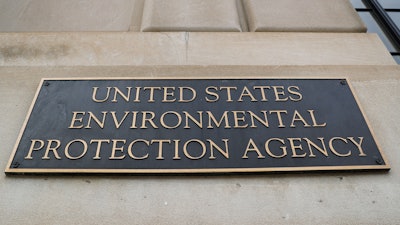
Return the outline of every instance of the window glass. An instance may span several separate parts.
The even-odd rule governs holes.
[[[394,55],[393,57],[397,63],[398,64],[400,64],[400,55]]]
[[[400,28],[400,12],[387,12],[390,17],[394,23],[395,23],[398,28]]]
[[[358,12],[364,23],[366,24],[368,33],[377,33],[387,48],[390,52],[396,52],[396,50],[395,48],[389,39],[386,35],[382,30],[373,17],[370,12]]]
[[[364,3],[363,4],[362,0],[351,0],[351,2],[354,8],[358,9],[362,8],[360,9],[365,9],[366,7]]]
[[[383,8],[388,9],[400,9],[400,0],[378,0],[378,1],[381,5]]]

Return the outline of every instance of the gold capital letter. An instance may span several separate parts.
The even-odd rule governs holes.
[[[273,114],[271,113],[276,113],[277,117],[278,117],[279,125],[278,127],[280,128],[284,128],[286,126],[283,123],[281,113],[283,113],[287,114],[287,110],[270,110],[270,112],[268,113]]]
[[[183,149],[185,156],[190,159],[194,160],[201,159],[206,153],[206,146],[201,140],[195,139],[191,139],[184,144]],[[196,157],[189,154],[187,148],[190,143],[194,143],[192,142],[196,142],[201,146],[202,152],[199,156]]]
[[[83,122],[83,117],[85,114],[85,112],[77,111],[75,112],[74,110],[70,125],[68,128],[71,129],[78,129],[83,128],[84,124],[83,126],[82,120]],[[75,122],[78,122],[82,124],[75,126]],[[77,118],[77,116],[78,114],[80,114],[83,116],[79,118]]]
[[[306,153],[302,154],[303,155],[298,155],[296,151],[296,149],[303,150],[301,144],[299,145],[295,145],[294,142],[297,141],[301,141],[301,138],[288,138],[288,140],[289,140],[292,152],[292,158],[304,158],[306,155]]]
[[[317,124],[314,113],[314,110],[307,110],[310,114],[313,124],[312,126],[315,127],[324,127],[326,126],[326,122],[322,124]]]
[[[123,152],[124,146],[123,144],[122,147],[117,147],[118,142],[122,142],[124,145],[126,142],[126,140],[122,139],[113,139],[112,142],[113,146],[112,144],[112,153],[110,157],[108,158],[111,159],[124,159],[126,155],[116,156],[116,151],[120,151]]]
[[[158,151],[158,156],[155,158],[158,160],[162,160],[164,159],[163,154],[163,143],[171,143],[171,140],[153,140],[152,139],[151,144],[156,143],[158,143],[159,146]]]
[[[346,143],[347,145],[348,141],[346,139],[339,137],[334,137],[330,139],[329,143],[329,147],[332,152],[336,155],[341,157],[345,157],[351,155],[351,151],[349,149],[349,152],[345,154],[342,154],[338,152],[337,151],[334,147],[333,144],[334,141],[339,140]]]
[[[220,147],[212,140],[211,139],[207,139],[210,145],[211,157],[210,155],[209,159],[216,159],[216,157],[214,155],[214,148],[218,150],[225,158],[229,159],[229,154],[228,143],[229,139],[222,139],[222,140],[225,144],[225,151]]]
[[[58,155],[57,150],[60,146],[61,144],[60,140],[52,139],[53,140],[48,140],[47,146],[45,154],[42,158],[43,159],[50,159],[50,157],[48,155],[50,151],[52,151],[54,155],[57,159],[61,159],[62,158]],[[51,146],[53,142],[56,143],[56,146],[52,147]]]
[[[93,90],[92,99],[94,102],[98,102],[99,103],[107,101],[107,100],[109,97],[111,87],[107,87],[107,93],[105,98],[101,100],[96,99],[96,95],[97,91],[99,88],[100,87],[93,87]]]
[[[272,153],[269,147],[269,143],[272,141],[277,141],[283,144],[285,144],[284,140],[279,138],[270,138],[272,139],[268,139],[265,143],[265,149],[268,154],[269,155],[274,158],[282,158],[286,156],[287,154],[286,146],[280,146],[281,151],[282,149],[282,154],[280,155],[276,155]]]
[[[142,139],[138,139],[133,141],[129,144],[128,149],[128,153],[131,158],[135,159],[140,160],[148,158],[149,154],[148,153],[141,157],[139,157],[135,156],[132,152],[132,148],[134,144],[138,142],[142,142],[146,144],[148,146],[150,145],[149,141]]]
[[[33,151],[37,151],[44,147],[44,143],[46,143],[42,140],[36,139],[32,139],[31,141],[31,145],[27,155],[26,155],[25,159],[32,159],[32,153]],[[36,142],[38,142],[40,144],[38,148],[37,146],[35,149]]]
[[[356,145],[360,153],[359,156],[365,156],[367,155],[363,152],[362,145],[361,147],[364,137],[357,137],[361,140],[358,142],[357,143],[354,139],[354,137],[348,137],[349,140]]]
[[[80,139],[76,139],[76,140],[71,141],[66,145],[65,150],[65,154],[68,159],[75,160],[83,157],[86,153],[88,149],[88,146],[85,140]],[[70,155],[69,150],[70,145],[74,143],[75,142],[79,142],[83,145],[83,149],[82,153],[78,156],[74,157]]]
[[[251,138],[250,139],[246,148],[246,150],[243,156],[242,157],[243,159],[247,159],[248,158],[247,153],[250,151],[255,151],[257,154],[259,159],[260,158],[265,158],[265,156],[263,156],[254,142]]]
[[[90,144],[94,143],[95,141],[97,144],[96,154],[95,157],[92,158],[96,160],[98,159],[101,159],[100,154],[101,147],[102,143],[110,143],[110,140],[108,139],[94,139],[90,141]]]
[[[179,102],[189,102],[193,101],[196,97],[197,94],[195,89],[194,89],[190,87],[179,87],[180,96],[179,99],[178,103]],[[187,99],[184,99],[184,90],[190,90],[191,94],[192,92],[192,97]]]

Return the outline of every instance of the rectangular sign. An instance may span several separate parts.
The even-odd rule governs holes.
[[[378,147],[346,79],[141,79],[46,79],[42,80],[5,172],[9,174],[16,173],[201,173],[344,170],[386,170],[391,169]]]

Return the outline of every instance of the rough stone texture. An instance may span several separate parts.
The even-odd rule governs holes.
[[[128,31],[132,21],[132,14],[134,11],[134,6],[137,0],[88,0],[84,1],[78,0],[70,0],[66,1],[54,0],[20,0],[16,1],[6,0],[0,0],[0,32],[18,32],[41,31]]]
[[[314,173],[202,176],[101,176],[10,176],[0,175],[0,220],[2,224],[179,224],[352,224],[397,224],[400,219],[400,155],[399,147],[400,120],[398,113],[400,109],[400,68],[396,66],[320,66],[316,67],[302,66],[197,66],[83,67],[4,67],[0,68],[0,135],[1,139],[0,158],[0,168],[5,168],[40,79],[44,77],[107,77],[111,76],[170,77],[257,77],[348,77],[375,134],[376,139],[389,160],[392,168],[390,172],[376,173],[355,172],[349,173]]]
[[[243,0],[248,21],[250,31],[300,32],[366,32],[366,28],[351,4],[348,0],[262,0]]]
[[[256,33],[248,32],[244,33],[232,32],[225,33],[193,32],[174,32],[160,33],[138,32],[102,32],[86,33],[0,33],[0,66],[75,66],[80,65],[91,66],[126,65],[392,65],[396,63],[375,34],[355,33]]]
[[[236,0],[167,0],[146,0],[145,2],[143,14],[141,31],[241,31],[241,29],[238,12],[236,4]]]

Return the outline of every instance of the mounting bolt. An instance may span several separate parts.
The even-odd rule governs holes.
[[[383,160],[381,159],[376,159],[375,161],[377,164],[382,165],[383,164]]]
[[[44,85],[45,86],[49,86],[51,84],[49,82],[45,82]]]
[[[20,165],[20,163],[18,162],[14,162],[12,165],[13,168],[18,168]]]
[[[347,84],[346,80],[341,80],[340,83],[342,85],[346,85]]]

